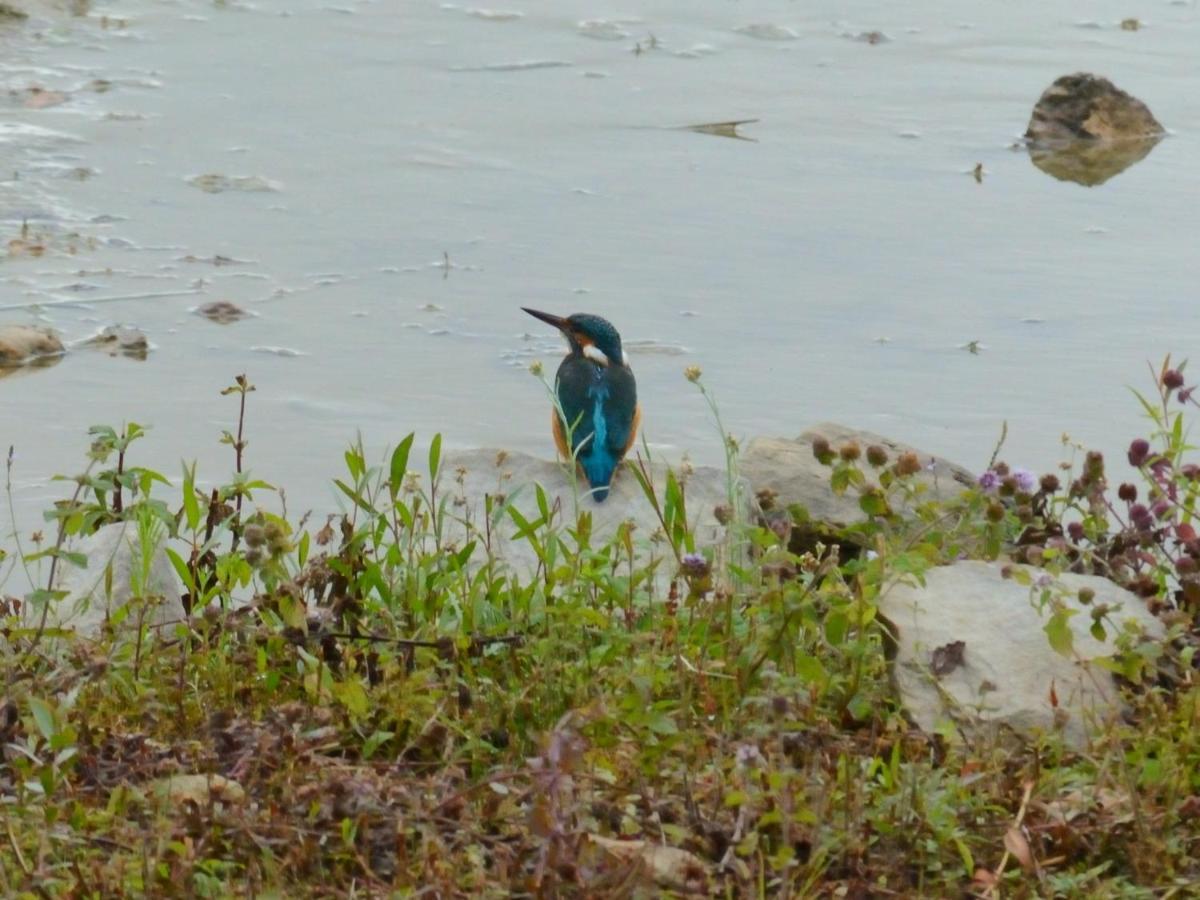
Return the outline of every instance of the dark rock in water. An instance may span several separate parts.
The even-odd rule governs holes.
[[[1025,137],[1032,142],[1071,140],[1113,140],[1142,139],[1161,136],[1165,131],[1145,104],[1118,88],[1105,78],[1086,73],[1077,73],[1061,77],[1045,90],[1035,106]]]
[[[111,356],[122,355],[134,359],[143,360],[147,358],[150,348],[146,335],[136,328],[122,325],[113,325],[105,328],[92,337],[83,342],[86,345],[106,350]]]
[[[1076,73],[1060,77],[1042,94],[1034,108],[1025,136],[1031,159],[1037,167],[1056,178],[1091,186],[1101,184],[1148,155],[1166,132],[1144,103],[1121,90],[1104,78],[1087,73]]]
[[[251,315],[231,302],[222,300],[209,303],[199,307],[195,311],[200,315],[220,324],[229,324]]]

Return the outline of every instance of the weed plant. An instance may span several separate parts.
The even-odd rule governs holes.
[[[250,383],[242,375],[225,391],[238,401],[231,479],[206,488],[191,464],[175,479],[132,463],[146,433],[139,425],[93,428],[86,467],[47,518],[48,532],[26,536],[14,527],[3,567],[10,586],[22,575],[38,588],[0,608],[0,893],[7,897],[306,896],[1182,897],[1200,892],[1200,540],[1194,523],[1200,467],[1190,461],[1183,413],[1196,403],[1169,360],[1155,375],[1156,396],[1141,398],[1150,431],[1128,449],[1138,481],[1110,490],[1103,457],[1092,452],[1041,478],[993,459],[977,486],[938,502],[921,481],[922,460],[875,446],[813,444],[835,491],[858,497],[862,521],[836,532],[814,532],[803,509],[781,509],[769,494],[748,505],[737,471],[738,445],[716,419],[729,473],[724,544],[698,547],[689,522],[686,474],[672,472],[657,491],[645,450],[628,465],[660,527],[595,533],[589,499],[576,488],[569,510],[535,484],[536,514],[523,514],[503,480],[478,510],[464,499],[464,472],[446,469],[437,435],[420,461],[411,433],[376,464],[356,441],[334,483],[346,510],[322,523],[289,516],[282,492],[250,473]],[[1167,623],[1168,639],[1152,644],[1113,630],[1106,610],[1093,606],[1093,628],[1114,647],[1108,663],[1125,684],[1130,714],[1078,753],[1048,735],[1019,748],[914,729],[897,704],[887,670],[888,627],[877,607],[888,586],[964,557],[1107,575],[1140,595]],[[141,545],[131,601],[94,635],[70,636],[45,613],[64,600],[57,568],[80,563],[74,540],[116,521],[133,522]],[[183,587],[184,618],[155,630],[149,571],[161,546]],[[1047,638],[1069,653],[1068,608],[1046,590]],[[530,572],[509,566],[497,550],[499,536],[528,545],[537,562]],[[713,403],[696,368],[686,374]]]

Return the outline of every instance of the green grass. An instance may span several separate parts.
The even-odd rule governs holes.
[[[4,565],[39,586],[23,619],[11,601],[0,627],[0,892],[5,896],[487,896],[839,896],[1187,897],[1200,890],[1200,697],[1195,652],[1200,642],[1188,537],[1194,495],[1177,395],[1158,378],[1159,402],[1147,402],[1156,450],[1138,468],[1171,509],[1140,529],[1110,492],[1096,457],[1028,492],[1003,468],[998,488],[935,504],[918,487],[912,458],[882,459],[873,449],[825,448],[832,488],[860,495],[864,521],[841,534],[811,534],[800,509],[728,516],[724,544],[698,549],[688,529],[686,479],[672,477],[660,495],[640,469],[633,470],[662,527],[595,535],[585,499],[566,512],[539,490],[533,518],[498,495],[472,520],[458,503],[458,473],[443,470],[439,438],[419,461],[410,435],[377,466],[353,445],[335,482],[348,512],[323,524],[277,515],[278,495],[248,469],[246,379],[227,390],[240,401],[236,429],[224,436],[234,456],[234,477],[213,492],[198,491],[192,466],[174,488],[157,472],[131,464],[145,433],[139,426],[94,429],[87,472],[69,480],[75,495],[51,510],[49,535],[13,541]],[[1115,638],[1112,664],[1126,682],[1131,717],[1078,754],[1046,739],[1019,750],[915,730],[894,701],[877,601],[888,585],[962,556],[1033,558],[1052,570],[1104,571],[1143,593],[1169,620],[1171,639],[1153,650]],[[156,639],[143,625],[147,596],[93,640],[67,639],[42,626],[36,605],[59,601],[49,575],[73,537],[122,518],[164,536],[192,615]],[[539,560],[535,572],[513,571],[489,551],[499,533],[527,543]],[[193,772],[225,778],[211,790],[164,796],[165,778]],[[733,513],[739,509],[736,443],[723,432]],[[644,841],[631,863],[601,839]]]

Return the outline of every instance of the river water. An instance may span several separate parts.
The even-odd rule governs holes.
[[[57,365],[2,380],[4,443],[17,447],[12,479],[19,527],[38,527],[37,511],[65,490],[49,476],[80,470],[88,425],[133,420],[153,428],[134,460],[178,473],[178,460],[197,459],[208,481],[221,481],[233,464],[219,432],[234,425],[235,401],[218,393],[241,371],[256,385],[247,422],[251,470],[288,488],[289,509],[331,509],[342,448],[360,431],[373,453],[413,430],[455,446],[499,446],[550,455],[547,396],[526,367],[541,358],[552,373],[561,341],[518,307],[602,313],[623,332],[638,379],[651,446],[709,462],[721,456],[702,399],[681,371],[698,364],[733,433],[792,435],[825,418],[875,430],[980,469],[1007,420],[1009,462],[1044,469],[1062,458],[1061,434],[1117,455],[1142,424],[1127,386],[1147,386],[1146,361],[1191,353],[1199,333],[1196,176],[1198,8],[1191,2],[890,3],[498,0],[495,8],[417,0],[126,1],[0,27],[5,110],[0,129],[0,230],[45,248],[40,256],[14,251],[0,263],[2,322],[49,324],[73,342],[115,322],[142,328],[154,346],[145,361],[77,349]],[[1141,162],[1097,188],[1053,180],[1014,145],[1040,92],[1059,74],[1095,70],[1145,101],[1172,133]],[[221,326],[191,311],[214,299],[239,304],[253,316]],[[745,118],[740,140],[682,127]],[[1134,12],[1145,16],[1138,31],[1118,24]]]

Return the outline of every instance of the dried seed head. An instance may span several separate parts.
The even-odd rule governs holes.
[[[839,448],[839,455],[843,461],[850,462],[858,460],[861,455],[861,449],[857,442],[850,441]]]
[[[685,368],[684,373],[685,376],[689,382],[695,383],[699,381],[702,375],[702,371],[700,367],[695,365],[692,365]]]
[[[896,471],[899,476],[909,476],[917,474],[921,469],[921,465],[916,453],[910,451],[901,454],[896,463]]]
[[[266,533],[263,527],[255,522],[246,526],[243,533],[243,538],[248,547],[253,548],[258,548],[263,546],[267,541]]]
[[[888,460],[888,455],[885,449],[881,445],[872,444],[867,447],[866,454],[867,460],[870,465],[877,468],[886,464]]]
[[[833,461],[834,455],[830,442],[825,437],[818,435],[812,440],[812,450],[815,458],[823,465],[827,465]]]

